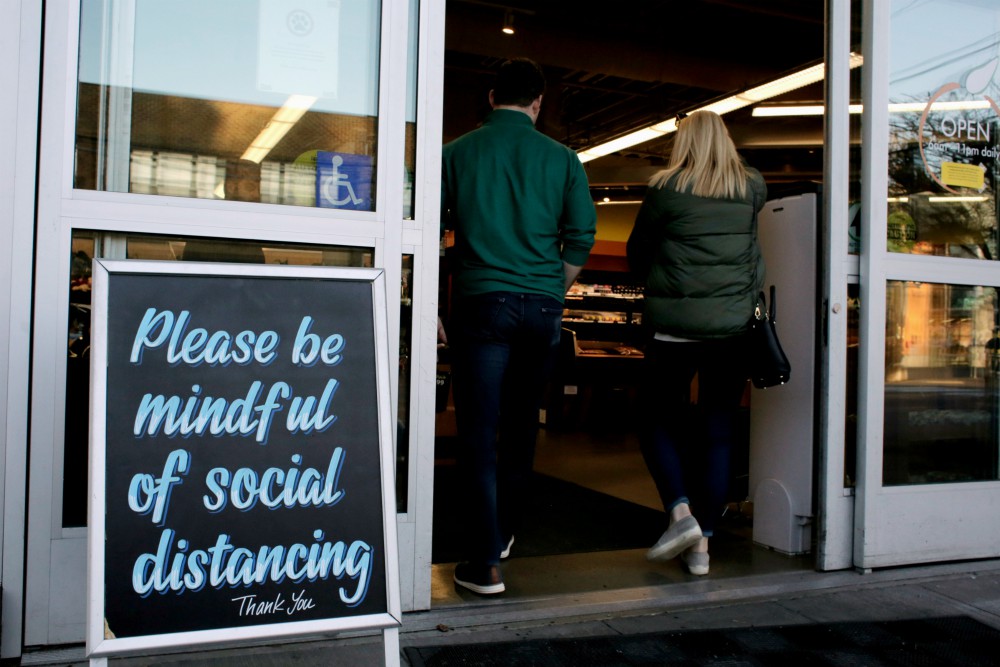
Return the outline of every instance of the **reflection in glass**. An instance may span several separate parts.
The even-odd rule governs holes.
[[[290,4],[280,0],[234,0],[224,3],[193,0],[82,2],[74,184],[76,188],[211,199],[220,199],[366,211],[374,210],[377,135],[379,24],[379,0],[307,0]]]
[[[882,482],[886,485],[922,484],[998,480],[1000,381],[1000,317],[996,288],[958,285],[891,281],[887,284],[885,368],[885,422]]]
[[[849,155],[849,173],[848,248],[849,254],[861,254],[861,231],[862,167],[861,140],[863,115],[858,113],[851,113],[848,117],[850,142]],[[857,53],[862,53],[861,38],[863,2],[859,0],[851,0],[851,51]],[[864,68],[863,64],[850,70],[849,87],[850,104],[862,104],[862,85]]]
[[[410,0],[409,7],[409,48],[407,68],[406,122],[405,133],[404,166],[403,219],[414,219],[415,192],[414,188],[416,161],[416,119],[417,85],[419,45],[418,39],[419,29],[419,0]]]
[[[305,266],[371,267],[373,250],[367,247],[335,246],[319,246],[269,241],[265,242],[230,239],[175,237],[156,235],[130,234],[127,239],[126,259],[232,262]]]
[[[73,235],[70,262],[70,282],[68,328],[69,332],[66,377],[65,411],[63,457],[62,525],[67,528],[85,526],[87,517],[87,502],[89,447],[91,311],[92,261],[96,254],[96,241],[94,233],[78,232]]]
[[[854,487],[856,478],[858,432],[858,390],[860,307],[860,285],[856,283],[847,284],[847,346],[846,363],[844,469],[844,487]]]
[[[63,527],[86,527],[89,417],[90,357],[91,268],[94,257],[106,256],[99,253],[104,237],[96,232],[75,229],[72,240],[68,329],[69,339],[67,363],[65,424],[64,434]],[[125,236],[125,255],[127,259],[261,263],[306,266],[330,266],[367,267],[372,265],[372,249],[367,247],[326,246],[226,239],[209,239],[130,234]]]
[[[890,252],[950,256],[989,260],[997,260],[998,212],[997,185],[1000,174],[1000,105],[1000,52],[997,47],[1000,30],[1000,5],[952,0],[929,0],[917,3],[906,0],[893,0],[889,101],[889,170],[887,243]]]
[[[398,393],[396,456],[396,494],[397,512],[404,514],[407,510],[408,472],[409,451],[411,370],[412,328],[413,314],[412,305],[414,289],[413,284],[413,254],[404,254],[402,258],[402,277],[401,281],[399,349]]]

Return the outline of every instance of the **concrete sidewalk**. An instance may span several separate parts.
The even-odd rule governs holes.
[[[859,621],[884,621],[963,615],[1000,630],[1000,561],[993,560],[890,569],[863,574],[852,571],[825,573],[799,571],[714,580],[710,577],[662,586],[554,596],[528,600],[490,599],[405,615],[400,634],[400,648],[516,641],[545,638],[610,636],[684,630],[698,630]],[[357,635],[335,638],[316,638],[293,643],[108,660],[111,666],[165,665],[174,667],[275,666],[351,666],[384,664],[381,635]],[[22,665],[87,665],[81,647],[24,655]],[[409,664],[401,649],[400,664]]]

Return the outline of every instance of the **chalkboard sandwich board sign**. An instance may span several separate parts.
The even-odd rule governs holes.
[[[87,648],[90,658],[162,648],[373,628],[396,632],[400,619],[392,466],[392,431],[383,272],[369,269],[95,260],[94,271]]]

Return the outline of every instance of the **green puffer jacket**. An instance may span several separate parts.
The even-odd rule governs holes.
[[[758,170],[749,168],[748,191],[743,199],[722,199],[702,197],[674,190],[672,180],[661,188],[649,187],[627,243],[627,255],[631,270],[645,285],[644,327],[652,333],[664,333],[682,338],[706,340],[735,336],[745,331],[755,303],[755,297],[764,284],[764,263],[753,226],[753,205],[759,212],[766,200],[766,185]]]

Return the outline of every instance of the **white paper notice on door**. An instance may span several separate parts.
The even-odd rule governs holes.
[[[299,0],[292,4],[284,0],[260,0],[257,87],[262,91],[330,98],[337,98],[339,33],[341,0]]]

